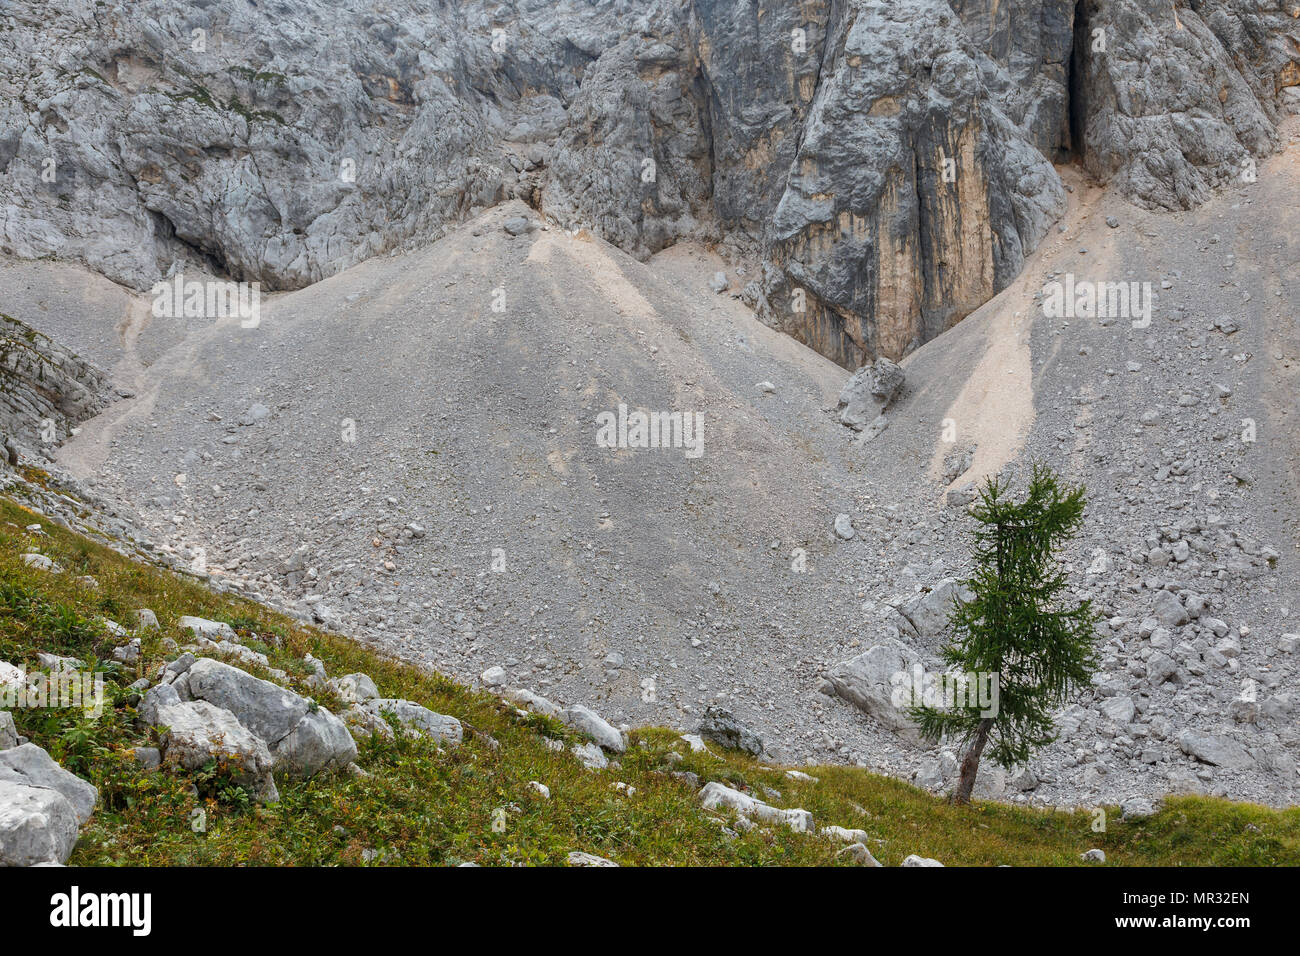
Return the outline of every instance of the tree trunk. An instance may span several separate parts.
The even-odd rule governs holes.
[[[958,805],[969,804],[976,779],[980,759],[988,738],[993,721],[993,718],[984,718],[979,723],[974,740],[964,757],[961,765],[959,782],[952,801]]]

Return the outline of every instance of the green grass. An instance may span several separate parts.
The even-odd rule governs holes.
[[[1172,798],[1157,816],[1126,823],[1109,807],[1106,832],[1092,831],[1093,816],[984,803],[960,808],[896,780],[845,767],[806,767],[817,783],[797,781],[742,754],[692,754],[672,730],[637,730],[619,768],[587,772],[568,754],[547,749],[545,737],[576,741],[567,728],[542,717],[523,718],[497,698],[387,658],[342,637],[307,627],[247,600],[214,594],[190,578],[132,561],[0,497],[0,659],[35,670],[38,650],[94,661],[105,677],[110,705],[97,721],[68,710],[17,710],[14,718],[21,732],[99,788],[102,800],[69,862],[81,865],[356,865],[377,850],[375,863],[429,865],[475,861],[485,865],[558,864],[574,849],[609,857],[625,865],[834,865],[839,843],[777,827],[727,836],[728,814],[701,811],[694,790],[665,771],[682,770],[747,789],[778,806],[810,809],[818,824],[867,830],[873,855],[888,866],[915,852],[954,865],[1080,865],[1079,854],[1093,846],[1105,849],[1109,865],[1300,865],[1300,808],[1283,811],[1207,798]],[[127,686],[165,661],[167,641],[188,642],[174,622],[185,613],[224,620],[286,672],[295,691],[311,695],[301,657],[310,651],[333,676],[362,670],[372,676],[385,696],[408,698],[460,719],[467,729],[463,746],[445,751],[415,739],[363,743],[357,762],[370,776],[329,775],[301,783],[277,779],[282,801],[272,806],[254,805],[217,765],[195,774],[169,767],[149,773],[138,768],[128,748],[152,743],[150,732],[135,729]],[[154,609],[162,631],[144,637],[144,660],[136,669],[104,662],[115,643],[98,621],[105,616],[129,626],[136,607]],[[47,554],[67,570],[58,575],[27,568],[18,556],[28,550]],[[528,787],[532,779],[549,786],[552,799],[544,801]],[[338,702],[319,692],[315,699],[337,712]],[[28,533],[24,527],[38,521],[45,534]],[[98,588],[76,580],[81,574],[95,577]],[[636,789],[630,796],[615,789],[616,781]]]
[[[287,77],[277,72],[269,71],[257,71],[245,66],[236,65],[228,67],[227,73],[240,76],[251,82],[272,85],[283,88],[287,83]]]

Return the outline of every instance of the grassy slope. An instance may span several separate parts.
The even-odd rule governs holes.
[[[587,772],[568,754],[547,749],[543,736],[575,740],[565,728],[538,716],[525,720],[498,699],[379,655],[351,641],[305,626],[246,600],[221,596],[180,575],[133,562],[0,497],[0,659],[37,670],[37,650],[79,657],[110,657],[113,642],[96,622],[104,616],[129,626],[134,608],[154,609],[163,630],[144,639],[144,659],[138,670],[104,663],[112,707],[96,722],[75,711],[18,711],[17,728],[100,789],[102,803],[83,832],[70,864],[346,865],[363,863],[363,850],[379,850],[378,863],[425,865],[474,861],[484,864],[561,864],[570,850],[586,850],[628,864],[830,864],[841,844],[779,828],[727,836],[718,821],[726,815],[701,811],[692,788],[661,771],[682,768],[734,786],[777,789],[773,804],[810,809],[818,824],[866,829],[872,852],[884,865],[896,865],[911,852],[951,865],[1078,865],[1081,851],[1102,847],[1112,865],[1300,864],[1300,808],[1281,811],[1205,798],[1171,799],[1160,815],[1141,822],[1125,822],[1109,807],[1107,832],[1093,833],[1091,815],[1055,813],[988,803],[960,809],[899,781],[844,767],[803,767],[821,782],[799,782],[740,754],[691,754],[673,731],[638,730],[620,768]],[[323,661],[330,676],[359,671],[372,675],[384,696],[409,698],[465,723],[466,743],[446,752],[416,740],[363,743],[358,761],[370,777],[332,776],[299,783],[279,781],[282,801],[266,808],[254,805],[215,768],[210,774],[138,770],[127,748],[151,742],[133,727],[125,685],[158,669],[167,637],[187,642],[173,624],[184,613],[225,620],[292,676],[293,689],[309,695],[302,658],[307,651]],[[18,556],[27,551],[46,553],[67,569],[59,575],[27,568]],[[528,787],[530,779],[546,783],[552,798],[544,801]],[[196,833],[190,824],[199,808],[206,814],[206,832]],[[671,749],[684,754],[672,768],[664,756]],[[619,780],[636,789],[629,797],[613,787]],[[318,692],[315,698],[337,712],[337,702]],[[92,574],[99,588],[75,580]],[[24,530],[39,520],[44,535]]]

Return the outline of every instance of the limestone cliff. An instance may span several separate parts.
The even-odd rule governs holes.
[[[0,9],[0,251],[19,256],[72,258],[136,289],[186,267],[261,282],[267,290],[300,288],[371,256],[429,241],[475,212],[510,197],[524,199],[564,226],[586,227],[642,258],[684,238],[716,242],[730,256],[766,265],[751,293],[762,317],[844,364],[902,354],[944,330],[1004,286],[1058,215],[1064,196],[1051,162],[1074,158],[1145,206],[1193,205],[1276,147],[1276,97],[1300,81],[1300,21],[1278,0],[746,0],[535,0],[373,3],[368,0],[288,0],[256,5],[235,0],[12,0]]]

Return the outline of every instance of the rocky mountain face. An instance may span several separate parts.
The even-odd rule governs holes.
[[[116,397],[104,372],[47,337],[8,315],[0,313],[0,435],[11,459],[17,452],[8,447],[21,444],[26,450],[49,449],[69,436],[74,427],[103,410]]]
[[[1064,189],[1051,161],[1071,156],[1145,207],[1189,208],[1274,149],[1277,93],[1300,82],[1300,29],[1290,6],[1266,0],[809,0],[796,4],[763,0],[515,0],[506,3],[343,0],[207,0],[181,5],[159,0],[11,0],[0,13],[0,250],[21,256],[72,258],[137,289],[179,269],[200,269],[278,289],[297,289],[374,255],[428,241],[501,199],[522,198],[564,227],[587,228],[642,259],[684,237],[718,243],[727,257],[762,269],[744,293],[763,318],[846,366],[903,354],[949,327],[1009,283],[1063,209]]]

